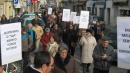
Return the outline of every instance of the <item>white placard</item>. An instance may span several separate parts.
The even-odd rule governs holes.
[[[22,55],[21,44],[21,23],[13,23],[11,24],[5,24],[0,26],[0,31],[1,29],[0,33],[1,37],[1,53],[2,65],[3,65],[17,61],[22,59]]]
[[[79,28],[87,29],[88,28],[89,20],[89,11],[81,11],[80,18],[80,23]]]
[[[63,9],[63,12],[62,21],[70,21],[70,9]]]
[[[73,24],[79,24],[80,20],[80,16],[75,16],[73,22]]]
[[[52,13],[52,8],[48,8],[48,14],[51,15]]]
[[[70,19],[70,21],[73,21],[75,16],[76,16],[77,12],[71,12]]]
[[[118,17],[117,20],[117,36],[118,48],[117,53],[118,51],[118,67],[128,69],[130,69],[130,17]]]

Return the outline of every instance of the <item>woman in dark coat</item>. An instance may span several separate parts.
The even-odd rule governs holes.
[[[61,43],[59,47],[58,52],[55,57],[54,61],[55,61],[54,69],[54,73],[79,73],[75,59],[70,55],[68,53],[68,48],[66,44],[62,43]]]
[[[73,57],[74,55],[76,44],[78,39],[76,30],[74,28],[73,24],[70,24],[69,26],[69,30],[67,30],[67,44],[69,47],[69,54],[70,52]]]

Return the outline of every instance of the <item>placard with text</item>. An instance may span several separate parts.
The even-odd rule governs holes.
[[[22,59],[22,55],[21,44],[21,23],[10,23],[12,24],[8,24],[0,25],[0,35],[1,39],[0,37],[1,41],[1,55],[2,65],[3,65],[17,61]]]
[[[128,69],[130,69],[130,17],[118,17],[117,20],[117,36],[118,48],[117,52],[119,54],[117,55],[118,57],[118,67]]]

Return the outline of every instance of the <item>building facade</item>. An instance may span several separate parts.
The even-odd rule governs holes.
[[[117,23],[117,17],[122,16],[120,17],[125,16],[130,16],[130,0],[87,0],[86,5],[86,10],[90,11],[90,14],[94,14],[98,16],[103,17],[107,25],[111,24],[112,25],[116,25]]]

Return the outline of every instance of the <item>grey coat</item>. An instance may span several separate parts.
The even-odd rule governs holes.
[[[94,67],[101,70],[109,70],[109,69],[111,65],[112,59],[113,61],[114,54],[114,50],[112,46],[108,45],[105,51],[102,45],[103,44],[98,44],[95,48],[93,54],[94,63]],[[102,58],[101,60],[101,56],[104,54],[108,55],[107,56],[107,58],[103,60]]]

